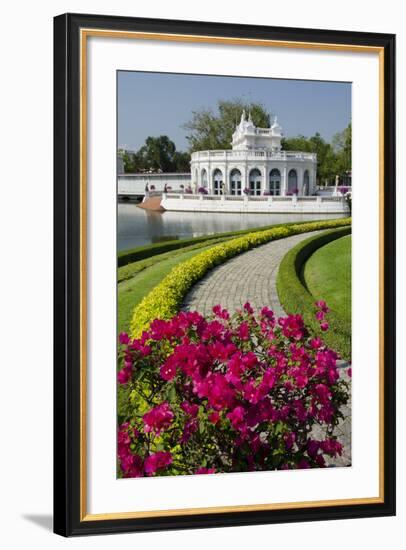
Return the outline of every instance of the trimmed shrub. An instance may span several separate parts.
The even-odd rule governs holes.
[[[313,315],[315,298],[307,289],[301,277],[303,267],[308,258],[318,249],[332,241],[351,233],[351,227],[345,227],[341,229],[326,232],[312,237],[300,243],[286,254],[280,265],[277,280],[277,289],[280,301],[284,309],[289,313],[302,315],[306,326],[315,335],[323,337],[328,345],[341,354],[344,359],[351,359],[351,330],[343,319],[334,311],[329,312],[329,323],[331,330],[325,335]]]
[[[274,227],[270,229],[251,233],[215,246],[176,266],[135,308],[130,326],[132,337],[139,337],[143,331],[148,329],[152,321],[156,319],[169,319],[176,314],[188,290],[212,268],[243,252],[271,241],[292,235],[322,229],[347,226],[351,223],[350,217],[344,219],[296,224]]]
[[[178,239],[145,245],[131,249],[119,252],[117,261],[119,267],[160,254],[195,244],[225,237],[237,236],[266,230],[277,227],[286,227],[292,225],[301,225],[309,222],[298,222],[294,224],[275,224],[273,225],[227,232],[184,239]],[[344,218],[349,224],[351,220],[348,218]],[[333,222],[340,220],[329,220]]]

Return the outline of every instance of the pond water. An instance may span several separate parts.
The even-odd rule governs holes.
[[[337,214],[256,214],[189,212],[158,212],[148,211],[137,207],[136,203],[118,203],[118,251],[124,250],[151,243],[199,236],[282,223],[301,221],[315,221],[321,219],[332,219],[345,216]]]

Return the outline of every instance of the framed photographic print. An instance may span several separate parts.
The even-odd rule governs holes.
[[[55,315],[54,532],[65,536],[149,530],[208,527],[394,515],[395,505],[395,36],[384,34],[67,14],[54,19],[55,144],[54,153]]]

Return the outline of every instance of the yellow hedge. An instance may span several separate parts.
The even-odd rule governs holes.
[[[188,290],[212,268],[241,253],[268,242],[293,235],[318,230],[345,226],[351,224],[350,217],[336,220],[312,222],[297,225],[293,224],[248,234],[228,241],[215,246],[174,267],[170,273],[135,307],[130,327],[132,337],[139,337],[143,331],[148,329],[153,319],[169,319],[176,314]]]

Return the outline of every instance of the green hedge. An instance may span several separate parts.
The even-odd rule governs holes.
[[[191,259],[178,265],[135,307],[131,323],[131,333],[133,337],[138,337],[143,330],[147,330],[151,322],[155,319],[168,319],[176,314],[188,290],[212,268],[241,253],[270,241],[301,233],[329,228],[348,226],[351,222],[350,217],[337,220],[291,224],[260,231],[253,232],[217,245],[195,256]]]
[[[232,239],[234,237],[223,237],[221,238],[211,239],[207,241],[200,242],[167,252],[155,255],[153,255],[142,260],[135,261],[118,268],[117,273],[117,281],[120,283],[133,277],[145,269],[154,266],[154,265],[163,261],[191,251],[207,247],[211,244],[214,245],[221,242]]]
[[[179,239],[144,245],[136,248],[119,252],[117,256],[118,267],[124,266],[130,263],[145,259],[156,255],[161,254],[192,245],[212,240],[223,238],[237,237],[237,236],[289,225],[301,225],[309,222],[298,222],[294,224],[278,224],[256,228],[247,229],[197,237],[185,239]],[[329,220],[335,222],[336,220]],[[344,218],[347,220],[350,218]]]
[[[292,313],[299,313],[303,316],[305,324],[313,334],[321,336],[326,343],[341,355],[345,359],[351,359],[351,327],[335,312],[331,310],[328,315],[328,322],[331,329],[325,333],[320,330],[319,323],[315,318],[314,297],[307,289],[302,278],[303,267],[308,258],[318,249],[332,241],[351,233],[351,226],[336,230],[328,231],[320,235],[313,236],[300,243],[288,252],[283,259],[280,265],[277,278],[277,289],[280,301],[285,311]]]

